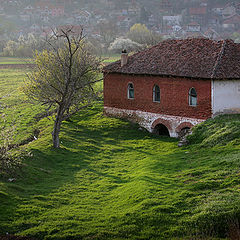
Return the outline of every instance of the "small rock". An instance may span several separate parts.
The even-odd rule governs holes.
[[[17,180],[14,178],[10,178],[9,177],[8,182],[15,182]]]
[[[182,137],[178,144],[178,148],[179,147],[185,146],[189,144],[188,139],[187,141],[186,137]]]

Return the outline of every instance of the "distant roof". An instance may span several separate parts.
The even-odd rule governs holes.
[[[187,25],[190,26],[200,26],[200,24],[196,22],[191,22]]]
[[[167,40],[162,42],[155,46],[128,57],[128,63],[122,67],[121,66],[120,60],[108,65],[104,67],[104,72],[128,74],[145,74],[167,76],[173,76],[212,79],[240,79],[240,44],[235,43],[231,40],[224,40],[218,41],[202,38],[201,39],[195,38],[190,39],[178,40]]]
[[[207,13],[207,8],[205,7],[198,7],[194,8],[189,8],[189,14],[192,15],[203,15]]]
[[[226,24],[239,24],[240,19],[240,15],[239,14],[235,14],[229,17],[225,20],[224,21],[223,23]]]
[[[218,36],[220,36],[219,33],[216,32],[213,28],[209,27],[204,33],[204,35],[207,35],[213,33],[217,35]]]

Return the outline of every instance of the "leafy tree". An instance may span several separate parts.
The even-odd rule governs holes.
[[[10,40],[6,43],[4,48],[3,49],[3,56],[7,56],[26,57],[32,57],[35,50],[39,50],[39,51],[43,50],[43,42],[44,42],[42,38],[36,38],[33,34],[29,33],[27,37],[26,40],[22,34],[16,41]]]
[[[83,34],[74,32],[72,28],[58,30],[50,39],[47,40],[47,44],[50,50],[45,50],[40,53],[36,53],[35,61],[37,66],[28,76],[28,80],[25,85],[24,91],[30,99],[34,100],[47,106],[47,109],[55,112],[56,113],[52,135],[54,149],[60,147],[59,135],[62,122],[81,109],[90,105],[96,99],[96,95],[94,91],[93,86],[96,82],[100,81],[101,61],[90,52],[85,41]]]
[[[20,35],[18,39],[19,44],[23,45],[25,43],[25,39],[23,35]]]
[[[33,34],[31,33],[29,33],[28,36],[27,40],[27,44],[30,46],[35,47],[36,43],[37,45],[37,40]]]
[[[15,56],[16,51],[18,46],[18,43],[14,41],[10,40],[9,40],[6,45],[4,49],[3,47],[3,55],[6,56]]]
[[[127,34],[127,37],[133,41],[139,43],[139,44],[154,45],[161,41],[162,40],[160,36],[156,34],[151,31],[143,24],[137,23],[132,26]]]

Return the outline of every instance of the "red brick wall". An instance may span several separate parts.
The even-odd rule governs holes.
[[[131,75],[121,74],[107,74],[104,78],[104,106],[109,107],[113,107],[122,109],[137,110],[148,112],[170,115],[203,119],[211,118],[211,80],[198,80],[183,78],[174,78],[154,76]],[[189,106],[188,97],[189,89],[193,87],[197,90],[197,107]],[[154,84],[159,85],[161,93],[161,103],[153,102],[153,88]],[[134,99],[127,99],[127,87],[130,82],[134,84]]]

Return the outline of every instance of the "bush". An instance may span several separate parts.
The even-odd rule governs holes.
[[[4,177],[13,175],[20,166],[21,164],[21,157],[17,155],[14,155],[12,152],[5,148],[1,147],[0,150],[0,176]]]

